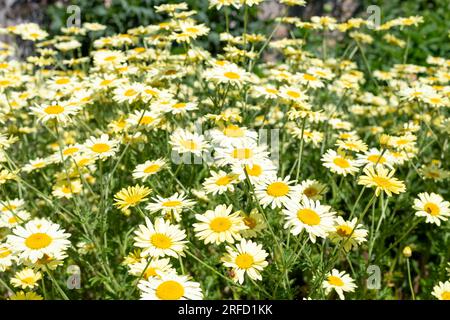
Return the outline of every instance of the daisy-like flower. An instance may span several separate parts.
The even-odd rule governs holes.
[[[16,210],[14,211],[8,211],[2,214],[0,214],[0,228],[4,227],[9,228],[13,228],[17,225],[22,223],[26,221],[30,218],[30,214],[26,211],[22,210]]]
[[[301,102],[299,103],[306,101],[308,97],[305,92],[295,87],[289,87],[285,86],[280,89],[280,96],[286,100],[294,102]]]
[[[66,256],[65,252],[70,245],[70,241],[66,239],[70,238],[70,234],[64,232],[65,230],[60,228],[60,226],[45,219],[40,219],[36,218],[27,222],[24,226],[18,226],[12,230],[12,234],[7,236],[7,243],[16,255],[20,258],[34,263],[45,256],[49,257],[51,259],[61,260]]]
[[[10,268],[12,265],[16,260],[16,259],[10,247],[5,243],[0,243],[0,272],[3,272]]]
[[[317,237],[326,238],[329,232],[334,231],[335,212],[331,211],[331,207],[326,205],[322,205],[318,200],[316,201],[303,197],[300,202],[294,201],[289,201],[285,206],[287,208],[282,210],[285,215],[287,220],[284,226],[285,229],[290,228],[293,235],[299,235],[304,229],[308,234],[310,239],[314,244]]]
[[[187,199],[187,196],[183,193],[176,193],[169,197],[165,198],[158,196],[152,199],[152,202],[147,205],[146,208],[148,210],[152,213],[155,213],[161,211],[163,215],[171,215],[178,223],[181,219],[180,215],[182,211],[191,207],[195,204],[195,201]]]
[[[126,57],[123,52],[116,50],[115,51],[111,50],[101,50],[94,52],[93,57],[94,55],[94,64],[99,67],[101,68],[110,69],[114,69],[124,63],[126,59]]]
[[[142,84],[138,83],[132,83],[134,84],[122,85],[121,85],[114,90],[114,96],[113,98],[116,102],[121,103],[125,102],[128,103],[132,103],[138,100],[140,97],[141,92],[144,90],[144,86]]]
[[[41,169],[45,167],[51,163],[51,159],[47,158],[35,158],[37,159],[30,160],[28,164],[24,165],[22,170],[25,172],[30,172],[32,171]]]
[[[185,242],[186,235],[185,231],[180,229],[179,225],[173,225],[161,218],[157,218],[154,224],[147,218],[145,218],[146,224],[138,226],[139,230],[135,230],[136,237],[134,237],[135,242],[134,246],[144,249],[141,253],[141,257],[146,257],[150,256],[155,258],[169,256],[177,258],[179,256],[184,256],[183,251],[185,247],[186,240]]]
[[[203,187],[207,194],[211,194],[214,195],[218,194],[222,194],[228,191],[233,192],[234,190],[234,186],[238,181],[238,175],[226,173],[226,172],[221,170],[217,172],[211,170],[211,177],[207,178],[203,183]]]
[[[295,77],[301,84],[315,89],[318,88],[324,87],[324,83],[322,82],[320,78],[315,75],[308,73],[299,73],[295,75]]]
[[[386,150],[384,153],[380,152],[377,148],[372,148],[363,154],[358,154],[356,160],[359,166],[373,167],[380,166],[385,166],[393,170],[393,165],[396,163],[389,151]]]
[[[267,227],[267,225],[263,216],[261,213],[259,213],[257,209],[252,209],[250,213],[247,215],[243,212],[240,214],[242,215],[244,224],[249,228],[241,231],[241,235],[245,238],[252,238],[257,237],[259,233]]]
[[[115,194],[114,198],[115,202],[114,205],[121,210],[125,211],[131,207],[134,207],[140,203],[147,201],[147,196],[151,193],[151,189],[144,186],[137,185],[135,186],[130,186],[126,188],[121,189],[120,191]]]
[[[267,158],[268,153],[266,145],[259,145],[253,141],[239,141],[234,146],[222,147],[216,148],[215,160],[219,166],[224,166],[229,165],[238,166],[242,167],[246,165],[252,166],[253,164],[261,161]]]
[[[255,161],[251,164],[246,164],[248,165],[243,166],[236,164],[232,167],[232,171],[239,176],[239,180],[241,181],[245,180],[247,176],[252,184],[257,185],[262,183],[269,179],[275,179],[277,174],[277,168],[271,160],[262,158],[261,160]]]
[[[441,221],[447,221],[448,217],[450,217],[450,204],[448,201],[444,201],[443,197],[441,195],[434,193],[428,193],[427,192],[418,194],[418,199],[414,199],[414,205],[413,207],[416,211],[415,215],[421,217],[426,217],[425,223],[433,223],[440,226]]]
[[[69,183],[66,179],[56,184],[53,188],[52,195],[58,198],[64,198],[68,199],[72,198],[74,194],[79,194],[82,190],[82,185],[80,180],[70,180],[70,182]]]
[[[244,281],[244,275],[247,274],[252,280],[261,280],[262,278],[260,273],[269,263],[265,260],[268,255],[268,253],[263,249],[261,244],[258,244],[249,240],[242,239],[235,247],[226,246],[227,253],[221,260],[224,264],[224,266],[232,268],[234,275],[233,280],[241,285]]]
[[[32,291],[26,292],[22,291],[18,291],[20,292],[17,292],[10,297],[9,300],[43,300],[43,297],[36,293]]]
[[[275,177],[269,178],[265,181],[255,187],[255,194],[258,199],[260,203],[264,208],[270,205],[272,209],[276,208],[280,208],[296,196],[299,192],[299,187],[296,185],[291,185],[295,182],[289,181],[290,177],[288,176],[283,179]]]
[[[70,116],[75,115],[79,111],[79,107],[75,106],[62,102],[55,102],[51,104],[46,104],[29,108],[39,117],[39,121],[46,122],[52,119],[56,119],[59,123],[65,123],[70,120]]]
[[[25,204],[25,201],[21,199],[16,199],[18,198],[11,200],[0,201],[0,215],[4,212],[12,212],[22,210]]]
[[[240,216],[240,212],[231,213],[232,209],[232,204],[228,207],[225,205],[219,205],[213,210],[207,210],[203,215],[197,214],[195,215],[196,219],[200,222],[193,224],[196,235],[200,240],[204,240],[204,244],[213,243],[218,244],[225,242],[234,243],[235,240],[240,240],[241,238],[240,232],[248,228],[245,224],[242,217]]]
[[[179,102],[175,101],[175,102],[170,104],[166,110],[162,110],[176,115],[179,114],[185,114],[189,111],[197,110],[198,108],[196,103],[188,102]]]
[[[382,191],[386,193],[389,197],[392,196],[392,193],[397,194],[405,192],[406,188],[403,182],[394,177],[395,170],[390,171],[383,167],[378,167],[376,168],[370,167],[363,170],[364,174],[358,179],[358,184],[368,187],[375,188],[375,195],[379,196]]]
[[[353,279],[347,274],[343,271],[339,272],[337,269],[333,269],[327,276],[326,281],[325,279],[322,286],[325,290],[325,294],[328,294],[334,289],[338,295],[341,300],[345,300],[344,292],[354,292],[357,286],[355,284]]]
[[[147,280],[142,280],[139,282],[138,287],[141,291],[141,299],[144,300],[203,300],[203,294],[199,283],[192,281],[190,281],[188,276],[181,276],[174,273],[165,273],[158,277],[154,277]]]
[[[350,221],[346,221],[340,216],[338,216],[335,221],[334,231],[329,234],[330,239],[335,243],[343,242],[344,246],[343,247],[346,252],[351,251],[352,247],[356,247],[367,240],[368,231],[362,227],[364,226],[359,223],[356,227],[357,219],[356,217]]]
[[[201,156],[203,152],[207,150],[209,146],[203,135],[198,134],[194,132],[194,133],[181,129],[177,129],[171,136],[169,142],[172,146],[174,150],[181,154],[187,153],[191,153],[197,156]]]
[[[270,86],[255,86],[254,89],[256,95],[261,96],[267,99],[277,99],[279,96],[280,92],[276,87]]]
[[[143,257],[139,262],[135,263],[129,265],[130,271],[129,269],[129,274],[140,277],[142,275],[143,279],[147,280],[152,277],[160,277],[160,273],[171,273],[176,271],[172,266],[169,258],[157,259],[152,259],[149,261]]]
[[[324,166],[330,169],[331,172],[346,176],[348,174],[352,175],[358,171],[358,165],[356,161],[349,158],[343,154],[338,154],[335,150],[330,149],[322,156],[323,166]]]
[[[55,162],[60,162],[69,158],[74,157],[79,154],[82,150],[82,146],[78,144],[74,144],[74,145],[65,146],[62,150],[62,152],[58,150],[53,156]],[[62,157],[61,154],[61,152],[62,153]]]
[[[210,29],[203,24],[195,24],[187,22],[181,22],[179,26],[181,33],[182,34],[189,38],[195,39],[200,36],[207,35]]]
[[[127,118],[126,122],[131,126],[136,126],[150,128],[154,127],[159,124],[161,119],[159,113],[154,111],[141,110],[137,110]]]
[[[368,148],[367,144],[365,144],[362,140],[358,139],[347,139],[345,140],[337,140],[336,145],[337,146],[342,149],[351,151],[360,152],[366,152]]]
[[[430,95],[434,93],[434,92],[433,88],[427,85],[420,85],[418,84],[412,87],[407,87],[401,90],[400,89],[399,95],[408,100],[408,101],[417,100],[423,100],[425,97]]]
[[[84,148],[87,153],[92,156],[96,158],[102,159],[102,160],[115,155],[119,148],[119,141],[114,139],[110,139],[109,135],[103,133],[100,138],[90,137],[84,144]]]
[[[433,290],[432,295],[436,297],[437,299],[442,300],[450,300],[450,281],[445,281],[447,282],[440,282],[436,285],[433,288]]]
[[[20,271],[16,272],[13,278],[11,278],[11,284],[15,287],[19,287],[23,289],[32,289],[37,286],[38,286],[38,282],[41,278],[42,280],[42,275],[38,270],[37,272],[30,268],[25,268]]]
[[[237,85],[239,86],[250,80],[250,75],[243,69],[232,63],[227,63],[222,66],[218,66],[214,68],[205,71],[204,76],[207,80],[210,80],[219,83],[223,83]]]
[[[306,179],[308,180],[301,181],[299,185],[299,190],[300,194],[312,200],[322,200],[324,194],[328,191],[328,186],[316,180]]]
[[[166,160],[162,158],[155,160],[147,160],[145,163],[137,165],[132,174],[134,179],[140,179],[145,182],[147,178],[157,173],[163,169],[167,164]]]
[[[245,127],[240,127],[234,124],[230,124],[222,129],[216,129],[209,131],[209,135],[212,137],[212,141],[215,145],[219,145],[223,147],[231,147],[239,143],[244,143],[247,141],[251,142],[256,140],[258,135],[256,131],[250,130]]]

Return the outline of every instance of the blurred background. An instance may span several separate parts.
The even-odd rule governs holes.
[[[182,1],[174,0],[64,0],[55,1],[49,0],[0,0],[0,26],[14,25],[23,22],[36,22],[53,34],[58,34],[61,27],[66,25],[68,16],[67,9],[68,5],[78,5],[81,10],[81,22],[98,22],[108,26],[107,34],[126,32],[129,28],[161,22],[166,18],[154,12],[153,6],[163,3],[176,3]],[[450,28],[450,0],[309,0],[306,7],[290,7],[289,15],[301,17],[304,21],[315,15],[330,15],[342,22],[352,17],[367,17],[367,7],[371,5],[378,5],[381,10],[381,22],[400,16],[422,15],[426,22],[420,26],[421,30],[417,33],[412,27],[407,30],[405,36],[410,38],[411,48],[416,48],[411,53],[410,62],[421,62],[429,55],[442,56],[448,55],[450,51],[448,32]],[[225,31],[223,12],[208,9],[208,0],[185,0],[191,9],[198,11],[197,20],[208,25],[212,30],[207,38],[203,39],[201,45],[213,53],[219,50],[219,34]],[[273,18],[280,15],[283,8],[276,0],[267,0],[261,5],[252,7],[250,11],[251,17],[250,30],[258,30],[258,33],[269,34],[273,27]],[[243,22],[243,14],[237,10],[233,10],[231,32],[236,35],[242,32]],[[278,30],[278,37],[282,37],[291,31],[288,26]]]

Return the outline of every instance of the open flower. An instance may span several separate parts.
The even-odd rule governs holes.
[[[232,267],[234,274],[234,280],[240,284],[244,283],[244,275],[246,274],[253,280],[262,280],[260,273],[269,263],[265,260],[268,254],[262,247],[263,246],[249,240],[242,239],[240,243],[236,244],[235,248],[228,246],[226,247],[227,253],[222,259],[222,261],[226,267]]]

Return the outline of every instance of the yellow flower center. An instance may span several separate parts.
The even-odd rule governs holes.
[[[145,279],[147,279],[151,277],[157,276],[156,269],[151,267],[148,267],[145,272],[144,275]]]
[[[183,140],[182,142],[181,140],[181,145],[187,149],[192,150],[196,150],[198,147],[197,143],[196,143],[192,140]]]
[[[137,93],[137,91],[133,89],[129,89],[125,91],[124,94],[127,97],[131,97],[136,95]]]
[[[278,94],[278,90],[270,88],[267,88],[265,89],[266,91],[267,92],[271,94]]]
[[[173,105],[172,108],[177,109],[181,109],[186,107],[186,103],[177,103]]]
[[[158,96],[158,93],[154,90],[150,89],[146,89],[144,92],[147,94],[154,96]]]
[[[425,211],[429,214],[433,216],[438,216],[440,214],[440,210],[439,205],[438,207],[435,203],[427,202],[424,207],[424,211]]]
[[[229,184],[232,180],[233,179],[228,176],[223,176],[225,177],[222,177],[216,180],[215,184],[219,186],[224,186]]]
[[[381,156],[381,157],[378,155],[371,155],[367,157],[367,160],[373,163],[377,163],[382,164],[386,162],[386,159],[385,158]]]
[[[133,50],[137,53],[141,53],[146,51],[147,50],[143,47],[138,47]]]
[[[63,85],[69,83],[70,81],[70,79],[68,78],[62,78],[55,81],[55,83],[59,85]]]
[[[431,103],[438,104],[442,102],[442,99],[438,97],[434,97],[436,98],[431,98],[430,101]]]
[[[0,80],[0,86],[7,86],[11,84],[13,82],[6,80]]]
[[[251,149],[247,148],[237,148],[233,150],[231,155],[232,155],[233,158],[241,160],[248,159],[249,159],[253,156],[253,152]]]
[[[333,163],[339,167],[342,168],[349,168],[350,166],[350,165],[349,161],[344,158],[340,157],[336,157],[338,158],[333,159]]]
[[[177,200],[169,200],[171,201],[167,201],[163,203],[162,202],[162,206],[167,207],[176,207],[181,205],[182,203],[181,201]]]
[[[8,219],[8,223],[13,224],[17,223],[18,221],[19,220],[15,217],[12,217]]]
[[[33,277],[28,277],[21,279],[22,282],[26,284],[34,284],[35,282],[35,278]]]
[[[70,147],[68,148],[63,151],[63,155],[68,156],[66,155],[71,155],[75,153],[80,149],[76,147]]]
[[[221,217],[216,217],[218,218],[214,218],[210,223],[210,228],[215,232],[223,232],[229,230],[232,224],[229,218]]]
[[[106,86],[110,85],[113,81],[114,80],[109,80],[105,79],[107,80],[102,80],[100,83],[101,86]]]
[[[231,72],[231,71],[229,72],[225,72],[224,75],[226,78],[234,80],[239,79],[240,79],[241,76],[237,73],[235,72]]]
[[[396,142],[397,145],[404,145],[408,143],[410,141],[406,139],[398,139]]]
[[[97,153],[104,153],[109,151],[110,150],[110,146],[108,144],[102,143],[95,143],[91,148],[91,150]]]
[[[184,287],[179,283],[175,281],[171,280],[162,283],[156,288],[156,292],[155,292],[157,297],[162,300],[179,300],[184,294]]]
[[[34,166],[32,167],[37,168],[41,168],[45,166],[45,162],[38,162],[32,165]]]
[[[53,115],[59,114],[63,113],[65,109],[62,106],[58,105],[53,105],[46,107],[44,110],[45,113]]]
[[[303,78],[308,81],[315,81],[318,79],[312,75],[308,74],[304,74]]]
[[[224,135],[228,137],[239,138],[239,137],[243,137],[245,133],[242,129],[235,125],[228,125],[223,131]]]
[[[143,116],[140,121],[140,124],[143,125],[147,125],[152,123],[155,119],[153,117],[149,116]]]
[[[48,246],[52,243],[52,238],[48,235],[44,233],[35,233],[31,235],[25,240],[25,244],[28,248],[37,250],[40,249],[44,248]]]
[[[389,179],[382,177],[373,177],[373,180],[377,185],[378,186],[382,188],[390,188],[392,185],[391,181]]]
[[[295,91],[290,90],[286,92],[287,95],[293,98],[298,98],[302,95],[300,93]]]
[[[319,224],[321,220],[320,217],[315,211],[308,208],[306,208],[298,210],[297,215],[298,219],[303,223],[312,226],[317,225]]]
[[[450,291],[447,291],[443,292],[441,296],[442,300],[450,300]]]
[[[268,185],[267,190],[267,194],[273,197],[278,197],[285,196],[289,191],[289,187],[286,183],[282,182],[275,182]]]
[[[344,283],[339,277],[333,276],[329,276],[327,280],[329,283],[330,284],[335,286],[339,286],[340,287],[344,285]]]
[[[253,264],[254,260],[252,255],[245,253],[241,253],[236,257],[235,262],[238,267],[242,269],[246,269],[250,268]]]
[[[151,236],[150,241],[152,245],[159,249],[167,249],[171,247],[172,245],[172,240],[167,235],[160,233],[156,233]]]
[[[108,56],[104,58],[104,61],[111,62],[116,60],[117,58],[117,56],[110,55],[112,56]]]
[[[342,237],[349,237],[351,234],[353,230],[348,226],[346,225],[341,225],[336,228],[336,233]]]
[[[190,33],[195,33],[199,32],[199,29],[194,27],[190,27],[186,28],[186,31]]]
[[[145,173],[154,173],[158,171],[160,167],[160,165],[156,164],[152,164],[148,166],[142,171]]]
[[[72,191],[71,187],[69,187],[65,185],[61,188],[61,191],[66,194],[71,194],[72,192]]]
[[[0,246],[0,258],[5,258],[9,256],[11,254],[13,253],[8,249],[3,247],[2,249]]]
[[[245,168],[246,171],[249,176],[256,176],[256,177],[261,175],[262,174],[262,170],[261,166],[255,164],[252,166],[246,165]]]
[[[1,211],[11,211],[17,209],[17,206],[12,204],[8,204],[10,205],[5,205],[2,209]]]

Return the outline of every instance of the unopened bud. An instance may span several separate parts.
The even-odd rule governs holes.
[[[403,253],[404,257],[408,258],[411,257],[412,253],[412,249],[408,246],[407,246],[403,249]]]

